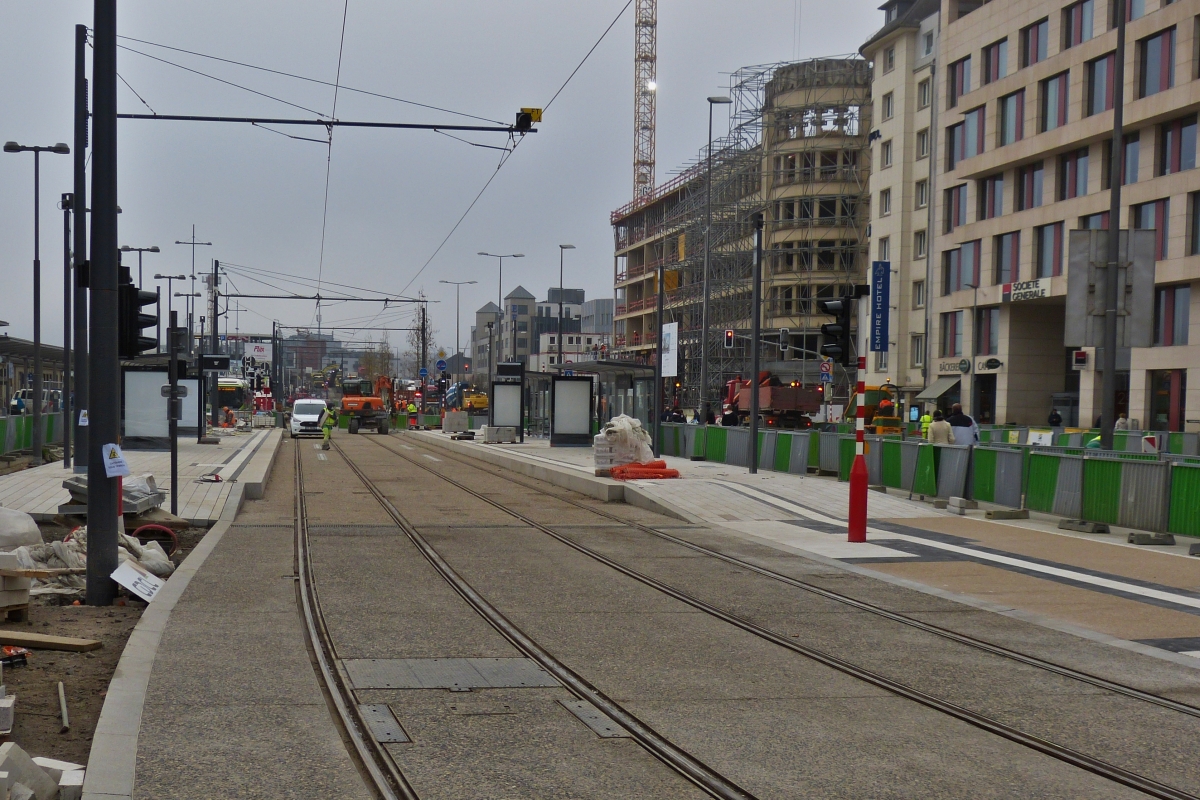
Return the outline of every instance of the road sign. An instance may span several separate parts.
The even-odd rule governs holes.
[[[230,368],[230,356],[210,354],[202,354],[200,358],[200,367],[202,371],[228,371]]]
[[[822,384],[823,383],[833,382],[833,377],[832,373],[828,372],[821,372],[820,376]]]
[[[828,375],[832,376],[833,368],[833,361],[822,361],[819,366],[820,372],[823,376]]]
[[[443,359],[439,359],[436,363],[436,367],[439,372],[444,372],[447,368],[447,362]]]
[[[429,369],[422,367],[419,371],[420,377],[424,378],[428,377],[429,373]]]
[[[182,398],[188,396],[188,387],[185,385],[179,385],[174,388],[175,396]],[[170,384],[165,384],[160,386],[160,393],[162,397],[167,398],[172,397],[172,388]]]
[[[565,377],[573,377],[575,373],[574,374],[574,370],[573,370],[568,369],[563,371],[564,378]]]

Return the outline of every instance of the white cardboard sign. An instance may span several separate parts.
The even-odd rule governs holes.
[[[88,416],[88,409],[81,409],[79,415],[79,421],[78,423],[80,427],[86,427],[89,425]]]
[[[118,445],[114,444],[104,444],[102,447],[106,477],[111,478],[128,476],[132,473]]]
[[[109,576],[115,581],[148,602],[152,601],[160,589],[165,585],[163,581],[146,570],[139,564],[132,560],[126,560]]]

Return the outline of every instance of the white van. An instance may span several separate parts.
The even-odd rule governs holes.
[[[290,434],[293,439],[303,435],[323,435],[320,425],[320,419],[327,407],[325,401],[318,399],[307,398],[296,400],[292,410],[290,425]]]

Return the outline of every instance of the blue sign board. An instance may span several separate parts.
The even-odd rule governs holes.
[[[874,261],[871,268],[870,343],[869,350],[873,352],[888,352],[890,280],[890,261]]]
[[[439,359],[436,363],[436,367],[439,372],[444,372],[447,368],[447,362],[443,359]]]
[[[826,372],[821,372],[820,375],[820,379],[822,383],[831,382],[833,381],[833,374]]]
[[[429,373],[428,368],[422,367],[419,371],[419,375],[423,378],[428,377]]]

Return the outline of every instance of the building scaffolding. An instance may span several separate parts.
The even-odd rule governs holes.
[[[700,347],[708,347],[709,383],[705,396],[715,402],[729,379],[749,375],[754,217],[764,214],[763,329],[789,327],[792,345],[807,351],[819,350],[819,325],[830,320],[816,309],[817,298],[838,296],[864,280],[869,202],[867,193],[870,68],[860,57],[840,57],[742,68],[731,75],[729,93],[732,100],[729,133],[712,143],[712,172],[707,171],[707,147],[677,177],[612,214],[616,249],[617,317],[625,326],[616,332],[617,351],[636,360],[649,360],[656,344],[656,274],[663,267],[665,295],[664,322],[680,322],[680,372],[672,401],[691,408],[700,408]],[[815,353],[801,353],[796,361],[780,359],[773,330],[771,350],[763,349],[763,366],[790,380],[819,381]],[[706,344],[701,333],[705,204],[709,180],[712,184],[709,333]],[[735,330],[734,348],[725,348],[723,331]]]

